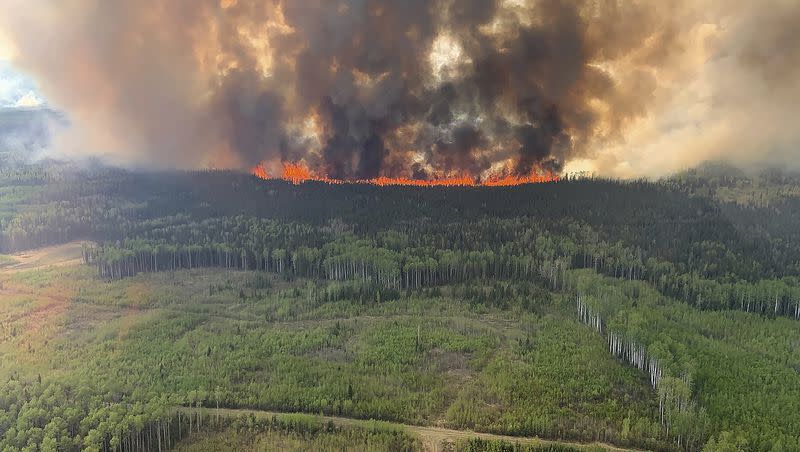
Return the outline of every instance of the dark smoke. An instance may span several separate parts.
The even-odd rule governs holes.
[[[476,155],[479,150],[489,143],[480,129],[470,124],[456,126],[452,133],[452,137],[445,137],[439,140],[433,145],[430,160],[436,168],[440,168],[449,173],[463,172],[467,174],[479,174],[488,169],[490,162],[486,159]]]
[[[632,123],[647,114],[656,96],[656,75],[663,66],[674,63],[683,43],[680,39],[687,15],[670,15],[645,3],[622,0],[300,0],[141,0],[134,2],[71,0],[24,7],[17,0],[2,0],[15,12],[0,21],[19,49],[18,64],[37,75],[49,100],[64,109],[94,138],[94,147],[114,148],[123,159],[159,166],[198,167],[208,165],[250,167],[260,162],[301,161],[334,178],[369,178],[379,176],[433,177],[468,174],[479,177],[498,172],[526,175],[541,168],[559,172],[568,160],[591,155],[592,148],[618,142]],[[768,57],[757,47],[742,56],[756,62]],[[789,44],[791,37],[778,34],[773,40]],[[674,2],[675,11],[685,11],[684,2]]]

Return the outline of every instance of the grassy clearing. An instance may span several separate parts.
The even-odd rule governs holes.
[[[5,273],[10,273],[38,269],[46,269],[50,267],[71,266],[81,263],[82,259],[81,249],[85,242],[77,241],[69,243],[35,249],[18,253],[11,256],[0,256],[0,272]]]
[[[0,269],[17,264],[20,262],[12,256],[0,254]]]
[[[499,451],[575,452],[636,451],[599,443],[584,444],[559,441],[550,441],[535,437],[516,437],[434,427],[418,426],[371,420],[362,420],[338,417],[264,411],[205,408],[180,408],[183,414],[204,419],[207,430],[195,433],[178,445],[193,450],[285,450],[360,450],[364,449],[373,450],[368,442],[362,441],[369,438],[382,440],[381,450],[470,451]],[[340,442],[345,438],[349,438],[348,442]]]
[[[40,316],[43,326],[34,337],[11,338],[0,345],[4,358],[0,373],[35,379],[41,376],[91,382],[98,390],[144,397],[170,394],[180,403],[315,413],[457,428],[471,428],[518,435],[552,435],[583,440],[608,440],[618,431],[629,411],[641,418],[655,417],[655,400],[644,382],[623,364],[603,356],[603,339],[583,332],[570,313],[557,306],[541,306],[540,312],[501,310],[455,296],[458,290],[413,291],[382,303],[350,299],[319,299],[328,282],[288,281],[263,273],[196,270],[147,274],[112,282],[99,281],[90,267],[66,266],[15,272],[6,281],[22,294],[15,300],[0,299],[0,315],[19,316],[5,323],[23,331],[26,325],[22,318],[31,316],[56,295],[65,301],[61,310]],[[585,383],[587,390],[574,391]]]
[[[210,414],[209,420],[214,426],[209,430],[194,434],[177,445],[176,451],[259,451],[278,450],[301,451],[407,451],[420,450],[425,446],[415,435],[407,433],[403,427],[383,422],[373,421],[350,422],[344,423],[305,414],[278,414],[250,413],[246,415],[226,415]]]

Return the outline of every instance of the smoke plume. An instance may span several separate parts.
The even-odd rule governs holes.
[[[262,162],[269,167],[296,160],[329,177],[362,179],[383,176],[430,178],[467,174],[476,177],[498,174],[525,175],[535,171],[585,167],[611,174],[657,173],[702,157],[751,155],[761,150],[779,159],[791,154],[800,136],[785,114],[798,100],[800,6],[790,0],[756,2],[717,0],[658,2],[617,0],[141,0],[126,2],[96,0],[28,1],[1,0],[0,31],[16,46],[15,64],[35,76],[49,102],[70,114],[74,136],[62,143],[87,152],[106,153],[121,162],[159,167],[251,167]]]

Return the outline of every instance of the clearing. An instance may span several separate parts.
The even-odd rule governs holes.
[[[568,446],[583,450],[595,450],[599,449],[609,451],[639,451],[635,449],[627,449],[604,443],[597,442],[588,444],[574,442],[545,440],[537,437],[520,437],[434,427],[420,426],[391,422],[379,421],[392,428],[400,429],[421,439],[425,451],[436,452],[444,450],[451,450],[448,446],[467,439],[476,438],[487,440],[496,440],[527,445],[542,445],[555,444]],[[260,417],[279,417],[299,413],[285,413],[270,411],[239,409],[213,408],[196,408],[178,407],[180,411],[189,414],[196,414],[200,412],[211,417],[221,416],[226,417],[235,417],[243,415],[252,415]],[[333,424],[340,427],[354,427],[369,428],[370,421],[336,416],[312,415],[317,418],[320,422]]]
[[[0,268],[0,273],[13,273],[21,271],[46,268],[52,266],[62,266],[78,264],[82,263],[82,256],[81,249],[83,244],[88,242],[80,241],[74,241],[64,244],[45,247],[14,254],[10,256],[15,262]]]

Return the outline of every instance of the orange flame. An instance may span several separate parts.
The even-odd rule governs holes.
[[[559,176],[549,171],[540,171],[534,170],[529,176],[498,175],[479,181],[471,176],[445,177],[427,180],[398,177],[397,178],[384,176],[371,179],[353,180],[332,179],[315,173],[301,162],[284,162],[281,175],[276,177],[271,176],[262,163],[256,166],[249,171],[256,177],[267,180],[283,180],[291,182],[296,185],[309,181],[314,181],[335,184],[351,183],[358,184],[369,184],[381,186],[411,186],[422,187],[445,186],[510,186],[535,183],[555,182],[559,180]]]
[[[270,177],[264,166],[260,164],[251,169],[251,173],[257,177],[263,179],[270,179]]]
[[[310,170],[306,167],[298,163],[287,163],[289,162],[283,164],[283,172],[281,178],[285,180],[290,181],[296,185],[305,181],[310,180],[313,178]]]

